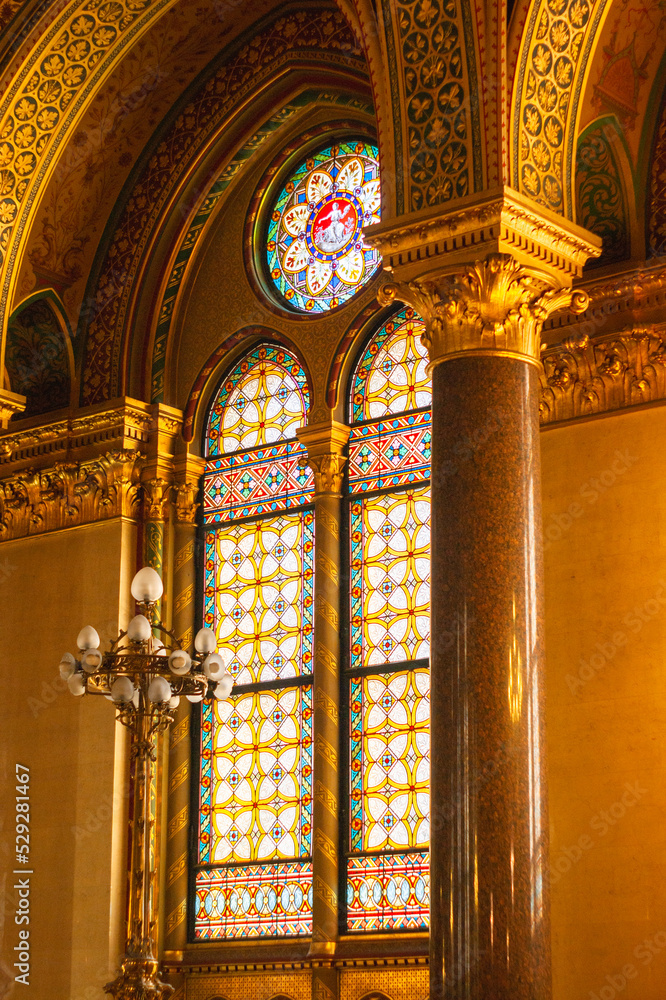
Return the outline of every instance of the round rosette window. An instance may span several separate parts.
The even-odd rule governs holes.
[[[381,263],[381,256],[364,242],[362,228],[380,220],[380,180],[377,148],[367,143],[353,141],[332,145],[306,160],[290,177],[273,208],[267,234],[267,258],[270,275],[280,295],[295,309],[305,312],[324,312],[344,303],[369,281]]]

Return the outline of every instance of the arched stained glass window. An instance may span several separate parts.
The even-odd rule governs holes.
[[[422,929],[428,926],[429,888],[429,588],[431,404],[431,383],[426,371],[426,353],[420,342],[423,324],[409,308],[392,317],[373,338],[359,361],[352,379],[350,406],[352,426],[348,467],[350,559],[350,632],[348,678],[349,829],[347,866],[347,930],[352,931]]]
[[[263,343],[243,358],[225,379],[212,408],[207,429],[207,461],[204,479],[205,561],[204,580],[204,620],[218,635],[218,646],[236,683],[230,700],[205,705],[202,711],[199,839],[196,871],[195,936],[199,939],[309,934],[312,926],[311,814],[312,808],[312,632],[314,541],[312,473],[305,465],[306,452],[294,437],[296,428],[306,423],[310,397],[307,380],[298,360],[286,349]]]
[[[350,141],[332,145],[305,160],[289,179],[273,207],[267,234],[267,260],[270,276],[279,294],[295,309],[305,312],[324,312],[345,302],[373,276],[381,261],[379,253],[365,244],[362,228],[380,220],[380,190],[378,149],[365,141]]]

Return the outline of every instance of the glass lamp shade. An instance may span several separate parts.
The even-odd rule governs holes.
[[[172,694],[171,687],[167,679],[160,676],[153,678],[148,688],[148,699],[156,705],[170,700]]]
[[[203,668],[204,674],[210,679],[215,681],[222,677],[225,669],[225,665],[221,656],[216,653],[212,653],[204,659]]]
[[[132,701],[135,691],[133,683],[129,677],[122,676],[117,678],[111,687],[111,695],[114,702],[124,704]]]
[[[151,637],[151,624],[144,615],[140,614],[134,617],[129,623],[127,631],[128,638],[133,642],[140,642],[145,641]]]
[[[87,626],[82,628],[77,638],[77,646],[80,650],[95,649],[99,647],[100,641],[97,631],[91,626]]]
[[[100,667],[103,661],[103,653],[98,649],[87,649],[82,653],[81,663],[84,671],[88,673],[92,673]]]
[[[131,586],[131,592],[136,601],[140,603],[154,603],[158,601],[163,593],[163,584],[161,579],[157,572],[151,567],[145,567],[138,571],[133,580]]]
[[[225,672],[217,682],[214,693],[216,700],[224,700],[228,698],[232,690],[234,681],[231,675]]]
[[[172,695],[168,703],[168,707],[173,710],[177,709],[180,703],[180,695]]]
[[[67,652],[62,657],[59,666],[60,677],[67,681],[76,671],[76,661],[73,655]]]
[[[203,690],[195,693],[186,695],[187,700],[194,704],[199,703],[203,700],[204,694]]]
[[[214,652],[216,648],[216,636],[212,629],[204,627],[199,630],[195,638],[194,643],[196,651],[200,653],[207,654]]]
[[[178,649],[173,651],[169,657],[169,669],[176,675],[184,675],[190,670],[191,664],[191,657],[186,651]]]
[[[81,673],[74,673],[68,678],[67,682],[70,692],[76,697],[80,697],[86,693],[85,680]]]

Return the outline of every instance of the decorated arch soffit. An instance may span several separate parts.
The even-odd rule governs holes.
[[[618,263],[631,257],[632,227],[636,228],[637,219],[633,201],[634,187],[632,174],[621,129],[615,115],[610,115],[592,122],[579,137],[577,146],[575,185],[577,223],[602,238],[602,256],[588,262],[587,269]],[[633,240],[636,246],[639,238],[636,233]]]
[[[261,113],[253,95],[264,93],[268,81],[285,78],[285,68],[302,73],[297,90],[303,92],[307,75],[316,66],[318,79],[333,85],[330,92],[319,97],[335,104],[341,86],[364,91],[365,64],[361,51],[343,16],[333,9],[293,10],[273,20],[250,38],[230,47],[178,106],[167,128],[163,129],[121,202],[113,227],[86,295],[86,301],[95,305],[85,331],[85,352],[82,376],[82,404],[100,401],[122,391],[125,344],[124,331],[130,327],[132,301],[161,228],[168,221],[170,208],[176,205],[183,222],[164,291],[155,334],[156,355],[153,362],[153,394],[161,394],[160,375],[175,298],[190,254],[219,198],[254,151],[303,106],[296,95],[285,96],[285,91],[274,88],[267,101],[278,110],[257,131],[256,122]],[[242,126],[240,112],[251,106],[252,132],[248,120],[239,146],[238,128]],[[215,181],[202,182],[202,174]]]
[[[464,0],[338,0],[343,10],[353,3],[355,27],[363,43],[371,76],[377,118],[382,172],[382,219],[387,219],[416,211],[431,210],[498,180],[501,154],[497,141],[501,88],[491,93],[492,88],[481,87],[482,61],[490,80],[493,54],[504,37],[504,26],[481,17],[481,5],[475,6]]]
[[[114,199],[114,185],[121,183],[155,123],[144,110],[148,104],[159,119],[186,84],[235,33],[276,5],[275,0],[257,0],[251,5],[204,0],[196,4],[184,0],[57,0],[47,3],[25,3],[20,13],[3,4],[0,11],[11,20],[0,47],[3,98],[0,104],[0,310],[5,330],[9,310],[34,287],[52,284],[66,290],[79,269],[84,274],[86,261],[75,260],[83,245],[95,246],[107,209]],[[70,191],[82,187],[87,193],[80,206],[71,201]],[[49,271],[53,263],[66,274],[52,273],[47,281],[34,270]],[[59,244],[53,237],[54,211],[59,224]],[[119,70],[129,52],[135,56],[124,71]],[[165,45],[180,62],[170,65]],[[74,254],[68,254],[70,247],[63,232],[72,238]],[[100,197],[106,179],[108,195]],[[69,301],[70,317],[77,310]],[[49,187],[55,176],[57,192]],[[162,21],[162,30],[150,30]]]

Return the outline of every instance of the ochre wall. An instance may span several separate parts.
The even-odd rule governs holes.
[[[550,806],[554,1000],[663,1000],[666,980],[666,453],[666,407],[654,406],[544,430],[542,438],[546,584],[546,629]]]
[[[0,546],[0,627],[5,653],[0,711],[3,837],[0,889],[5,889],[0,996],[4,996],[13,967],[19,928],[15,925],[14,862],[14,773],[16,763],[30,767],[30,931],[31,971],[26,996],[49,1000],[91,1000],[97,998],[124,948],[122,928],[125,875],[126,786],[125,733],[113,720],[112,706],[100,698],[73,699],[59,678],[58,664],[63,651],[76,652],[76,638],[81,625],[94,624],[104,644],[127,619],[129,588],[136,553],[136,527],[119,519],[6,543]],[[12,983],[17,996],[24,986]]]

